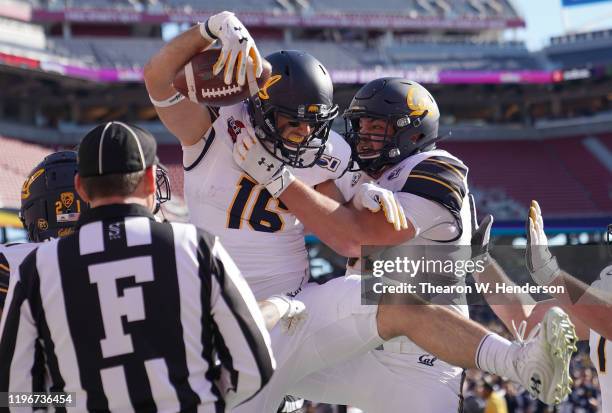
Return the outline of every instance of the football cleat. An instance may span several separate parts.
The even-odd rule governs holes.
[[[518,329],[513,325],[518,340],[513,344],[520,346],[517,357],[514,361],[514,366],[521,383],[533,397],[537,398],[547,404],[557,405],[568,396],[571,391],[572,380],[569,371],[569,365],[572,353],[576,351],[577,336],[568,315],[557,307],[553,307],[547,312],[542,321],[532,330],[527,339],[523,340],[526,324],[525,320],[521,323]]]

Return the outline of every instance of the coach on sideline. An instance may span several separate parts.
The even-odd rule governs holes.
[[[263,318],[249,288],[222,246],[211,236],[189,224],[157,223],[151,213],[155,205],[156,177],[156,142],[152,135],[143,129],[119,122],[110,122],[94,128],[80,143],[75,185],[79,194],[92,208],[80,215],[75,234],[43,244],[26,258],[19,268],[19,275],[11,280],[0,331],[0,392],[28,392],[45,377],[45,368],[49,373],[49,392],[70,392],[78,411],[94,410],[219,412],[227,410],[254,396],[271,377],[275,364]],[[213,382],[218,378],[215,355],[225,370],[223,385]]]

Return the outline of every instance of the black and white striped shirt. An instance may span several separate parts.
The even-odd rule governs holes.
[[[92,209],[82,214],[76,234],[43,244],[26,258],[19,268],[19,277],[12,277],[0,329],[0,392],[41,390],[75,392],[78,410],[125,410],[213,412],[224,411],[254,396],[271,376],[274,366],[269,337],[255,299],[235,265],[220,244],[209,235],[189,224],[159,224],[146,209],[137,205],[111,205]],[[217,358],[229,379],[224,387],[214,383],[221,368],[214,366]],[[45,381],[45,368],[51,377]]]

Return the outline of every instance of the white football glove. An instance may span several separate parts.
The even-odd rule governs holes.
[[[544,230],[544,226],[540,208],[537,201],[532,201],[527,222],[527,237],[526,260],[526,265],[534,281],[539,285],[549,285],[559,273],[560,270],[555,257],[551,254],[548,248],[548,241]]]
[[[222,46],[221,52],[217,61],[213,67],[213,74],[216,75],[224,68],[224,82],[228,85],[232,83],[232,77],[236,66],[236,78],[239,85],[244,85],[246,74],[248,56],[252,59],[255,71],[255,77],[259,77],[263,70],[262,59],[253,39],[243,24],[232,12],[224,11],[210,17],[205,23],[200,23],[200,32],[203,37],[211,42],[219,40]]]
[[[396,195],[391,191],[370,183],[362,183],[359,187],[352,201],[356,209],[361,210],[365,208],[369,209],[371,212],[376,213],[382,208],[386,218],[389,223],[393,224],[396,231],[402,230],[408,228],[407,220],[402,206]]]
[[[278,198],[282,193],[295,179],[292,171],[279,160],[270,154],[259,140],[248,133],[239,134],[234,146],[233,151],[233,156],[234,160],[240,167],[260,184],[266,187],[266,188],[274,198]]]
[[[299,327],[308,317],[304,303],[294,298],[284,295],[275,295],[265,300],[274,304],[277,308],[279,310],[280,316],[281,331],[292,336]]]

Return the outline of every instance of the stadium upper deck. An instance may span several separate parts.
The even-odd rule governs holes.
[[[551,43],[543,50],[549,60],[563,67],[591,67],[598,65],[612,63],[612,30],[600,30],[573,34],[551,38]]]
[[[219,2],[208,0],[194,1],[185,0],[3,0],[0,15],[31,21],[100,21],[123,23],[145,22],[156,23],[171,21],[192,22],[205,18],[206,14],[224,9],[234,10],[241,14],[245,23],[279,27],[293,26],[316,27],[364,27],[385,29],[392,28],[450,28],[468,31],[524,26],[524,21],[508,0],[387,0],[374,3],[368,0],[354,0],[349,2],[340,0],[227,0],[220,6]]]

